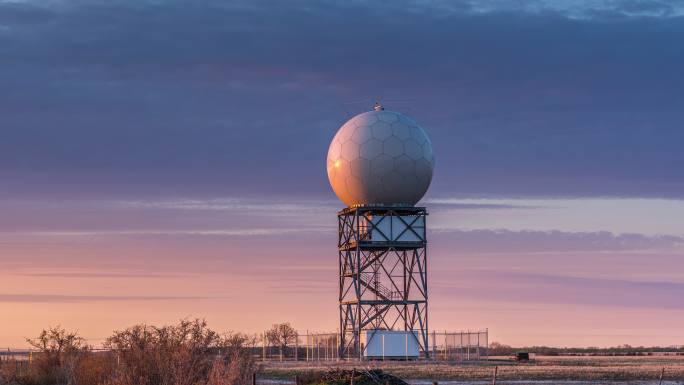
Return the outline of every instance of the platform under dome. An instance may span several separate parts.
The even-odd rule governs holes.
[[[432,145],[424,130],[413,120],[397,112],[380,109],[359,114],[348,121],[338,130],[329,148],[327,160],[327,171],[330,183],[338,198],[348,206],[368,205],[413,206],[424,196],[431,182],[434,165],[434,159]]]

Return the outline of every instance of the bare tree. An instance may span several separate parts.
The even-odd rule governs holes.
[[[258,368],[252,356],[249,346],[255,343],[256,337],[250,337],[241,333],[234,333],[230,332],[221,337],[218,345],[222,354],[214,360],[207,381],[206,385],[241,385],[251,383],[252,373],[256,372]]]
[[[282,361],[284,352],[290,344],[291,345],[297,338],[297,333],[295,329],[288,323],[282,323],[280,324],[274,324],[270,330],[266,331],[266,338],[270,344],[279,347],[280,359]]]
[[[181,320],[178,324],[160,327],[153,327],[145,325],[137,325],[116,333],[107,339],[105,346],[116,354],[120,361],[114,381],[115,385],[244,385],[257,368],[248,348],[250,339],[245,335],[234,333],[229,333],[223,336],[209,328],[204,320],[195,320]]]
[[[39,377],[46,381],[57,384],[68,383],[74,376],[75,371],[84,357],[90,350],[86,343],[85,339],[79,336],[77,332],[68,331],[58,326],[43,330],[37,338],[26,340],[32,347],[38,350],[38,354],[36,354],[35,369]]]

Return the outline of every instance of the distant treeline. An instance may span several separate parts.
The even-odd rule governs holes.
[[[496,342],[491,342],[488,353],[492,356],[507,355],[511,355],[517,352],[531,352],[540,355],[554,356],[561,355],[618,355],[629,356],[646,355],[658,353],[671,353],[680,355],[684,355],[684,345],[676,346],[661,347],[657,346],[651,347],[624,345],[604,348],[596,347],[573,348],[565,347],[535,346],[514,347]]]

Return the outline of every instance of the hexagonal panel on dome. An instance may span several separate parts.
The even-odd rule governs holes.
[[[331,144],[329,148],[328,157],[329,158],[335,159],[340,156],[341,150],[341,145],[337,139],[334,139]]]
[[[350,173],[349,165],[349,161],[345,160],[344,158],[340,157],[333,162],[333,166],[336,174],[340,176],[345,176]]]
[[[338,139],[341,143],[351,138],[357,129],[359,127],[355,126],[357,125],[349,124],[349,126],[344,128],[346,129],[339,133],[341,134]]]
[[[380,140],[384,140],[392,135],[392,130],[390,124],[385,122],[376,122],[371,126],[373,137]]]
[[[431,162],[433,162],[434,158],[433,151],[431,144],[427,141],[422,145],[423,151],[423,158]]]
[[[363,124],[362,119],[359,118],[359,116],[355,116],[346,122],[345,125],[348,124],[349,124],[355,127],[362,126]]]
[[[392,171],[382,177],[384,187],[385,191],[394,195],[401,191],[405,184],[405,178],[400,174],[396,171]],[[401,197],[398,198],[401,202]]]
[[[415,160],[409,158],[406,154],[402,154],[394,159],[394,169],[406,177],[415,177]]]
[[[392,128],[393,134],[394,135],[400,139],[404,140],[409,138],[411,137],[410,132],[410,128],[403,123],[399,122],[396,122],[392,124]]]
[[[374,176],[373,178],[367,181],[364,181],[364,189],[366,193],[363,203],[367,203],[371,202],[375,203],[379,203],[383,202],[386,194],[385,193],[381,178]]]
[[[384,153],[393,157],[396,157],[404,153],[404,146],[402,141],[398,138],[394,136],[391,136],[384,140],[383,145],[383,153]]]
[[[341,157],[348,161],[350,161],[359,157],[359,145],[350,139],[342,144],[341,149]]]
[[[376,139],[371,139],[360,146],[360,156],[366,159],[371,160],[383,153],[383,142]]]
[[[398,118],[396,114],[389,111],[378,112],[378,119],[387,123],[392,123],[398,121]]]
[[[360,144],[364,143],[373,138],[372,130],[368,127],[367,126],[363,126],[357,128],[354,133],[351,137],[351,141],[352,140],[357,143]]]
[[[410,128],[411,136],[417,143],[421,145],[427,141],[427,138],[424,132],[421,127],[416,126],[414,126]]]
[[[358,126],[364,126],[371,125],[378,121],[377,117],[375,116],[376,114],[372,112],[368,112],[355,116],[357,117],[353,118]]]
[[[352,198],[356,201],[360,200],[364,193],[363,185],[360,179],[353,176],[354,175],[350,175],[345,178],[345,186],[348,194],[350,194]]]
[[[334,162],[330,161],[328,161],[327,168],[327,173],[330,181],[332,182],[337,176],[336,171],[334,166]]]
[[[428,161],[424,159],[420,159],[416,161],[415,162],[415,169],[416,177],[420,179],[421,178],[426,178],[431,179],[432,173],[432,164]]]
[[[394,166],[394,160],[391,156],[384,154],[380,154],[380,155],[371,160],[371,172],[375,175],[381,177],[387,174],[393,170]]]
[[[371,177],[371,164],[370,160],[360,157],[355,159],[350,162],[350,166],[351,174],[356,177],[362,179]]]
[[[411,139],[404,141],[404,147],[406,155],[407,155],[412,159],[417,160],[423,157],[423,149],[415,140]]]

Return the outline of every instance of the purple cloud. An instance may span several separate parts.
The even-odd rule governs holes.
[[[577,7],[444,7],[438,3],[5,2],[0,5],[0,115],[4,139],[0,143],[1,194],[26,196],[195,196],[251,195],[331,197],[325,176],[324,158],[330,138],[351,114],[370,107],[372,96],[412,101],[388,106],[412,114],[432,135],[438,162],[431,195],[682,196],[684,52],[678,39],[684,28],[675,5],[653,9],[642,2],[624,2],[598,11],[589,4]],[[368,99],[368,107],[344,105],[348,100]]]

